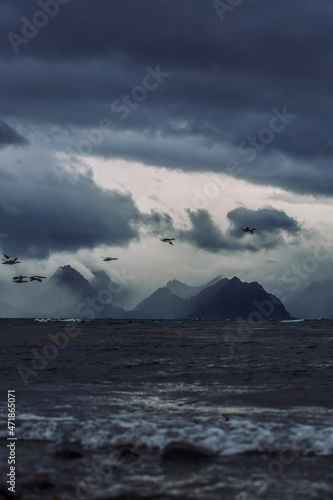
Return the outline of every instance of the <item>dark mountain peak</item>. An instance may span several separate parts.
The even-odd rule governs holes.
[[[83,280],[87,281],[77,270],[69,265],[65,265],[67,266],[60,266],[52,276],[51,275],[50,281],[62,283],[66,282],[70,282],[72,283],[76,281],[81,282]]]
[[[206,284],[198,286],[190,286],[176,279],[171,280],[167,283],[166,287],[181,298],[185,299],[189,298],[198,293],[202,290],[212,285],[221,280],[221,276],[217,276]]]
[[[175,286],[181,285],[182,287],[183,285],[188,286],[185,283],[180,281],[181,280],[174,279],[173,280],[169,280],[167,283],[166,287]]]
[[[77,270],[69,265],[64,265],[66,266],[60,266],[56,271],[54,274],[55,276],[58,275],[62,275],[79,274]]]
[[[272,294],[268,294],[262,286],[257,282],[243,282],[235,276],[229,280],[225,279],[215,285],[204,290],[199,294],[193,298],[193,308],[192,317],[197,317],[208,319],[228,319],[249,318],[254,312],[263,315],[263,319],[290,319],[291,317],[281,302]]]
[[[159,288],[148,297],[142,301],[136,306],[135,310],[142,309],[142,306],[144,306],[149,303],[152,307],[157,301],[164,300],[175,297],[177,299],[179,299],[179,297],[166,287],[162,287],[160,288]]]
[[[130,311],[126,311],[120,307],[117,307],[111,304],[111,292],[106,285],[104,288],[105,294],[101,293],[93,288],[87,279],[78,271],[70,265],[66,265],[58,268],[55,273],[51,276],[43,293],[32,299],[29,304],[29,309],[36,311],[38,316],[45,316],[85,318],[91,319],[100,318],[116,318],[135,317],[135,314]],[[107,283],[111,282],[107,274],[102,271],[96,275],[104,280]]]
[[[177,295],[173,293],[168,287],[163,287],[158,289],[152,294],[148,297],[142,301],[136,306],[135,310],[144,315],[150,316],[154,318],[160,318],[167,319],[181,317],[183,305],[186,300],[182,299]]]
[[[93,297],[96,293],[94,289],[90,284],[88,280],[81,275],[77,270],[69,265],[59,267],[56,271],[50,278],[48,282],[47,290],[53,290],[59,287],[73,294],[77,294],[81,297]]]
[[[141,302],[136,308],[137,312],[141,312],[153,318],[189,318],[212,319],[245,319],[251,316],[254,312],[262,314],[264,319],[289,319],[290,315],[285,309],[282,303],[272,295],[267,293],[261,285],[257,282],[243,282],[236,275],[231,279],[223,278],[202,289],[197,293],[185,299],[179,296],[168,288],[171,286],[176,286],[183,285],[177,280],[168,281],[168,286],[158,289],[149,297]]]

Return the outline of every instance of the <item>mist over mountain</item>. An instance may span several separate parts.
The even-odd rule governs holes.
[[[73,317],[79,304],[88,297],[93,297],[96,293],[87,280],[76,270],[69,265],[58,268],[56,272],[46,281],[44,282],[42,291],[35,296],[28,299],[25,304],[25,309],[33,311],[35,315],[40,316]]]
[[[68,265],[58,268],[46,283],[43,292],[28,300],[24,308],[33,311],[36,316],[70,317],[91,319],[112,317],[117,318],[127,317],[126,312],[121,308],[112,305],[112,293],[105,287],[97,290],[75,269]]]
[[[288,300],[287,305],[292,314],[298,317],[307,319],[312,318],[333,318],[333,280],[326,280],[321,282],[317,281],[313,282],[299,294],[294,296]]]
[[[3,318],[16,318],[20,317],[21,318],[34,316],[29,314],[29,312],[25,311],[18,307],[16,307],[2,300],[0,300],[0,317]]]
[[[93,287],[95,291],[101,294],[106,290],[109,292],[110,300],[112,305],[120,307],[124,307],[123,304],[127,302],[131,297],[131,292],[128,287],[124,287],[121,283],[117,283],[111,279],[109,275],[103,270],[91,270],[94,277],[89,283]]]
[[[266,319],[290,319],[290,315],[278,298],[266,292],[262,286],[256,282],[249,283],[243,282],[237,277],[230,279],[217,277],[205,284],[197,287],[190,286],[175,279],[168,282],[166,286],[160,288],[139,303],[134,310],[126,310],[116,305],[116,301],[123,291],[122,287],[113,282],[105,271],[93,271],[94,278],[90,282],[69,264],[61,267],[41,286],[41,290],[26,299],[24,303],[18,307],[11,306],[3,301],[0,305],[0,316],[5,317],[60,317],[65,318],[72,317],[85,319],[106,318],[197,319],[245,319],[253,317],[255,322],[258,317]]]

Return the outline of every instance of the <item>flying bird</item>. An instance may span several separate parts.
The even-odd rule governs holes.
[[[161,241],[164,242],[168,243],[172,245],[174,244],[171,242],[175,240],[175,238],[160,238]]]
[[[17,259],[19,258],[15,258],[13,259],[9,257],[10,256],[4,254],[5,259],[1,259],[3,260],[2,264],[6,264],[11,265],[16,264],[21,262]]]
[[[47,277],[42,276],[31,276],[30,279],[30,281],[37,281],[41,282],[43,278],[44,279]]]
[[[24,276],[20,275],[18,276],[13,277],[13,281],[16,283],[23,283],[28,282],[28,280],[24,278],[27,278],[27,276]]]
[[[252,234],[253,234],[253,232],[257,229],[255,228],[251,228],[246,226],[242,228],[242,231],[249,232]]]
[[[118,258],[110,257],[100,257],[104,260],[102,261],[107,261],[118,260]]]

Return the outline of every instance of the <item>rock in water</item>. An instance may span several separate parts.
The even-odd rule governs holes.
[[[211,451],[202,447],[193,445],[189,443],[180,441],[173,441],[168,444],[163,450],[161,456],[162,459],[168,461],[177,461],[198,462],[204,459],[212,459],[215,455]]]

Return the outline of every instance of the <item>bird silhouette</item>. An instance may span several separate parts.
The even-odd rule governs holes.
[[[246,226],[242,228],[242,231],[246,232],[250,232],[252,235],[253,233],[256,229],[257,228],[251,228]]]
[[[161,238],[159,239],[163,242],[170,243],[168,244],[173,245],[172,241],[176,240],[174,239],[176,238]]]
[[[5,259],[1,259],[3,260],[2,264],[6,264],[11,265],[15,264],[20,263],[20,262],[17,257],[13,259],[9,257],[10,256],[4,254]]]
[[[13,277],[13,281],[16,283],[23,283],[28,282],[28,280],[24,278],[27,278],[27,276],[18,275],[20,276],[15,276]]]

